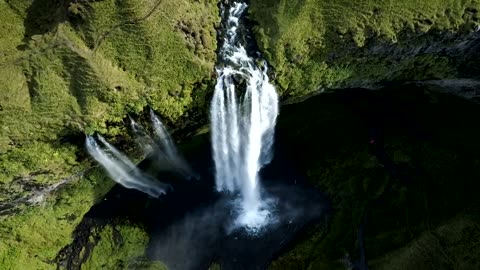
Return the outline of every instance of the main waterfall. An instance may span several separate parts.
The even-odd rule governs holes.
[[[235,3],[228,11],[226,35],[219,54],[222,64],[217,67],[218,77],[211,106],[211,130],[213,154],[216,173],[215,178],[217,191],[225,191],[241,195],[239,206],[239,217],[236,224],[255,231],[266,223],[270,214],[267,204],[261,197],[259,183],[259,172],[262,167],[270,162],[272,157],[272,146],[274,138],[274,131],[278,110],[278,96],[274,87],[269,82],[267,74],[267,64],[262,59],[259,67],[256,60],[249,56],[238,35],[239,23],[240,18],[248,5],[244,3]]]

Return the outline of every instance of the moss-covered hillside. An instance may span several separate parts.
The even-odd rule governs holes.
[[[216,1],[103,1],[1,0],[0,5],[0,122],[0,189],[18,179],[28,179],[37,184],[44,184],[73,174],[78,168],[77,145],[82,145],[81,134],[97,131],[115,136],[125,129],[123,121],[128,114],[140,114],[148,105],[159,112],[170,124],[204,106],[206,90],[212,79],[211,75],[215,61],[216,37],[215,26],[219,20]]]
[[[191,123],[180,119],[194,120],[196,115],[205,110],[207,93],[213,80],[212,73],[216,58],[216,27],[220,19],[216,0],[172,0],[146,1],[128,0],[124,1],[104,0],[100,1],[80,0],[0,0],[0,239],[0,269],[55,269],[52,260],[60,249],[71,241],[71,233],[84,214],[113,184],[96,169],[89,169],[93,164],[86,160],[83,146],[85,133],[98,132],[112,136],[126,133],[123,121],[127,115],[140,115],[149,106],[158,112],[168,124],[183,127]],[[23,207],[32,203],[39,203],[36,207]]]
[[[299,237],[291,249],[271,264],[269,269],[363,269],[361,245],[366,262],[371,269],[478,269],[480,265],[480,201],[477,195],[480,159],[479,127],[471,124],[480,112],[479,105],[447,94],[439,94],[424,86],[405,84],[394,88],[371,91],[363,89],[350,89],[319,95],[299,104],[290,105],[283,108],[277,127],[282,139],[287,142],[296,163],[307,175],[308,179],[331,198],[333,210],[327,228],[320,226]]]
[[[470,71],[479,69],[472,66],[477,60],[471,58],[477,49],[472,49],[479,38],[479,34],[474,32],[478,29],[480,18],[480,0],[428,0],[424,1],[398,0],[266,0],[251,2],[250,16],[255,25],[254,29],[259,46],[273,67],[279,91],[285,96],[295,96],[307,94],[321,89],[348,86],[370,85],[379,82],[398,80],[412,80],[435,79],[478,76]],[[469,70],[465,70],[465,66],[469,66]]]

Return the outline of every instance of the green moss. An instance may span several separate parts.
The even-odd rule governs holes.
[[[142,259],[144,255],[145,248],[148,242],[148,236],[144,231],[144,230],[133,225],[127,224],[123,225],[118,225],[113,228],[110,226],[105,227],[102,231],[99,236],[101,238],[93,250],[91,255],[81,268],[86,270],[91,269],[152,269],[150,270],[159,269],[157,270],[168,269],[159,262],[148,262]]]
[[[422,89],[402,86],[380,92],[363,92],[357,96],[352,89],[349,94],[337,93],[318,96],[297,105],[284,106],[277,128],[292,150],[291,155],[296,157],[296,164],[307,173],[308,179],[331,198],[333,210],[327,227],[320,226],[303,235],[296,246],[270,265],[270,269],[344,269],[340,259],[347,254],[356,261],[358,252],[357,247],[358,229],[367,206],[369,207],[365,232],[365,242],[367,258],[372,267],[386,269],[393,265],[401,265],[400,259],[388,259],[399,254],[409,263],[407,269],[426,268],[418,266],[442,256],[431,255],[439,249],[424,251],[431,256],[422,261],[422,254],[415,242],[443,226],[459,232],[456,226],[450,227],[450,221],[458,217],[460,223],[467,222],[473,231],[478,231],[478,204],[475,185],[480,175],[477,169],[480,162],[478,138],[480,131],[470,125],[478,110],[478,105],[443,94],[424,94]],[[377,119],[384,133],[385,151],[395,164],[395,170],[390,169],[374,156],[368,147],[370,121]],[[452,241],[441,247],[454,257],[455,265],[462,265],[460,255],[466,251]],[[478,245],[480,237],[460,240],[468,247]],[[424,248],[438,240],[429,236],[428,240],[419,240]],[[463,265],[477,265],[473,257]],[[383,200],[371,205],[384,192]],[[477,256],[471,249],[467,254]],[[298,122],[300,116],[303,122]]]
[[[39,184],[45,184],[54,179],[60,179],[65,178],[75,173],[74,168],[78,169],[79,165],[76,159],[76,147],[70,145],[64,144],[57,147],[51,144],[39,142],[34,142],[20,146],[11,150],[0,156],[0,170],[2,173],[0,176],[0,183],[6,184],[12,181],[15,177],[28,178]],[[40,175],[31,177],[36,173]]]
[[[9,60],[13,59],[18,52],[16,47],[21,44],[23,37],[25,31],[22,24],[22,19],[20,15],[15,12],[6,2],[2,0],[0,3],[0,11],[2,15],[2,23],[0,27],[0,33],[2,33],[2,37],[0,40],[0,52],[2,56],[0,64],[4,64]]]
[[[173,122],[197,105],[192,97],[202,97],[209,83],[215,60],[216,38],[215,25],[219,22],[218,9],[215,1],[161,1],[157,4],[134,1],[117,1],[83,2],[66,8],[53,2],[6,1],[0,1],[1,18],[0,35],[0,120],[1,124],[0,143],[1,162],[0,167],[0,183],[7,183],[33,173],[40,168],[49,171],[63,172],[48,176],[52,183],[68,173],[76,166],[72,160],[75,153],[82,149],[60,143],[60,139],[85,133],[99,132],[113,136],[126,133],[123,121],[128,114],[139,114],[149,105],[168,121]],[[44,157],[55,153],[59,154],[49,161]],[[204,107],[204,100],[198,100],[199,106]],[[27,159],[32,160],[31,164],[23,164]]]
[[[427,54],[428,55],[420,55],[413,57],[407,57],[396,62],[390,61],[384,57],[382,58],[362,58],[352,59],[350,66],[352,70],[351,75],[349,79],[354,80],[370,80],[371,82],[380,81],[400,81],[431,79],[442,79],[455,78],[458,74],[458,73],[451,59],[447,57]]]
[[[192,1],[163,1],[157,9],[148,18],[141,20],[155,7],[150,3],[141,3],[137,1],[127,1],[120,4],[114,1],[93,2],[90,7],[92,11],[93,18],[87,22],[88,26],[85,32],[86,39],[94,47],[98,54],[104,55],[108,59],[112,59],[115,64],[144,84],[143,89],[135,89],[151,106],[169,120],[173,121],[185,113],[193,104],[192,94],[195,84],[201,84],[205,78],[209,78],[214,65],[216,44],[214,27],[218,22],[218,12],[215,1],[210,1],[203,3]]]
[[[390,50],[380,53],[382,57],[375,56],[375,52],[360,54],[365,59],[357,59],[362,47],[379,49],[399,43],[396,48],[401,48],[402,41],[407,44],[416,43],[420,47],[431,43],[418,44],[418,40],[424,33],[472,31],[480,19],[479,15],[480,1],[476,0],[463,1],[447,0],[414,1],[408,0],[395,1],[367,0],[357,1],[345,0],[339,1],[335,0],[329,1],[320,0],[308,1],[267,0],[251,2],[250,15],[257,24],[254,28],[259,45],[273,67],[276,74],[276,82],[280,87],[279,91],[286,96],[304,95],[319,89],[348,84],[353,80],[364,80],[373,83],[387,79],[391,80],[400,79],[404,80],[442,78],[455,76],[454,66],[432,53],[424,57],[420,53],[401,55],[396,55]],[[431,65],[432,60],[440,60],[441,65],[426,72],[426,67]],[[409,37],[403,33],[412,33]]]
[[[479,249],[475,248],[480,242],[480,226],[478,217],[473,217],[467,214],[461,214],[439,226],[422,234],[406,246],[385,255],[372,261],[371,264],[376,269],[390,269],[395,270],[420,268],[423,269],[435,268],[437,269],[446,266],[456,269],[476,269],[480,267],[479,253]]]
[[[207,270],[221,270],[221,268],[218,264],[214,263],[209,267],[209,269]]]
[[[11,141],[7,136],[9,126],[5,118],[5,112],[10,106],[22,109],[28,109],[29,105],[28,92],[25,76],[23,75],[22,68],[11,64],[21,53],[16,48],[21,44],[24,33],[24,29],[22,26],[22,18],[19,16],[2,0],[0,3],[0,12],[2,15],[2,22],[0,25],[0,109],[0,125],[2,126],[0,130],[0,152],[2,152]]]
[[[28,196],[29,187],[40,188],[60,181],[89,166],[85,159],[82,134],[98,132],[112,136],[126,134],[123,121],[128,114],[141,114],[148,105],[160,113],[162,117],[171,123],[185,115],[195,106],[204,107],[205,100],[193,98],[207,95],[215,60],[216,38],[215,27],[219,21],[217,1],[169,0],[155,3],[132,1],[81,1],[65,5],[57,1],[0,1],[0,139],[0,201],[10,202],[15,198]],[[54,269],[51,261],[60,249],[71,241],[71,233],[91,205],[111,187],[113,182],[105,178],[99,170],[47,196],[46,201],[38,206],[18,207],[17,213],[3,217],[0,221],[0,269]],[[112,247],[106,230],[105,238],[95,250],[89,265],[96,269],[97,264],[117,265],[117,261],[102,261],[101,253],[117,251],[117,259],[140,255],[144,249],[136,249],[145,244],[146,236],[140,229],[126,226],[119,229],[125,240],[124,245]],[[131,269],[164,269],[158,264],[134,260]]]
[[[70,242],[73,230],[97,199],[104,195],[112,185],[99,171],[91,171],[88,175],[65,187],[54,194],[47,195],[46,201],[37,207],[29,207],[21,208],[17,214],[0,217],[0,236],[3,240],[0,244],[0,269],[56,269],[52,262],[59,250]]]

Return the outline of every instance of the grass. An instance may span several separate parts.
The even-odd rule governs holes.
[[[420,1],[403,0],[399,1],[363,0],[359,1],[307,0],[290,1],[282,0],[252,1],[250,15],[257,24],[254,28],[258,44],[275,70],[277,84],[281,93],[286,96],[294,96],[303,95],[319,89],[348,84],[352,80],[364,79],[374,83],[385,80],[446,78],[456,76],[450,72],[455,67],[451,65],[441,69],[446,62],[442,59],[438,59],[442,65],[429,72],[423,69],[431,63],[432,58],[437,58],[435,53],[425,56],[418,53],[406,56],[401,52],[397,55],[386,49],[381,58],[372,57],[372,53],[360,54],[364,48],[389,48],[400,49],[405,45],[415,44],[419,48],[437,43],[445,47],[449,45],[441,38],[434,40],[425,40],[421,37],[426,33],[447,32],[471,32],[479,22],[480,1],[476,0],[457,1],[453,0],[438,0]],[[360,55],[365,57],[364,61],[357,59]],[[373,67],[376,73],[368,71]],[[422,72],[416,73],[417,67]],[[419,67],[411,65],[415,62]]]
[[[167,122],[172,123],[196,106],[192,96],[204,96],[208,89],[204,86],[209,84],[214,63],[216,46],[214,26],[218,23],[218,10],[214,0],[203,3],[187,1],[163,1],[151,15],[140,21],[131,23],[151,11],[153,6],[148,2],[128,1],[120,5],[113,1],[94,2],[84,6],[77,6],[74,13],[53,4],[37,5],[30,1],[14,2],[0,0],[1,21],[0,28],[0,149],[0,190],[9,191],[0,195],[0,200],[9,200],[26,192],[22,185],[45,185],[57,182],[81,169],[84,155],[82,134],[98,132],[112,136],[126,133],[124,120],[128,114],[141,114],[148,105],[156,109]],[[181,31],[185,31],[199,39],[194,48],[190,47],[191,40]],[[187,17],[181,15],[187,10],[194,11]],[[110,33],[99,43],[98,39],[106,32]],[[183,30],[177,27],[181,22],[186,24]],[[201,100],[197,103],[203,108],[206,101]]]
[[[66,10],[54,5],[34,6],[24,3],[7,3],[2,0],[0,4],[2,19],[0,30],[0,53],[5,56],[0,64],[0,116],[2,127],[0,137],[0,153],[21,152],[27,149],[36,149],[35,143],[50,144],[52,149],[64,137],[86,133],[98,132],[112,136],[126,133],[122,123],[128,114],[141,114],[148,104],[160,114],[169,123],[173,123],[196,106],[193,96],[203,96],[195,91],[208,91],[204,85],[209,84],[215,60],[216,38],[215,25],[219,22],[216,1],[199,2],[191,1],[162,1],[156,8],[149,2],[125,1],[120,4],[113,1],[105,1],[79,4]],[[35,14],[53,10],[51,18],[34,16]],[[11,172],[5,172],[4,178],[11,178]],[[199,100],[200,107],[204,107],[204,100]]]
[[[110,226],[105,227],[99,235],[101,239],[94,248],[92,253],[86,262],[81,267],[82,270],[109,269],[122,269],[165,270],[167,268],[159,262],[148,262],[141,259],[144,254],[145,248],[148,242],[148,236],[143,229],[130,224],[125,224],[123,225],[116,225],[114,229]]]
[[[100,132],[109,136],[126,135],[124,120],[128,114],[139,115],[150,105],[171,125],[194,109],[204,109],[205,101],[192,98],[208,95],[216,56],[216,26],[220,20],[216,1],[180,1],[166,0],[155,3],[147,1],[80,1],[67,6],[50,1],[0,1],[0,150],[0,201],[8,201],[27,194],[30,186],[45,186],[64,179],[89,166],[84,153],[84,133]],[[71,233],[87,211],[113,184],[98,171],[48,196],[45,202],[37,206],[21,207],[18,212],[1,218],[0,269],[55,269],[51,261],[60,249],[71,241]],[[141,245],[145,244],[145,236],[139,228],[124,227],[119,229],[126,240],[125,246],[115,247],[118,257],[137,254]],[[105,237],[89,262],[92,267],[102,264],[117,265],[115,261],[103,261],[101,255],[110,244],[107,231]],[[163,269],[138,259],[133,269]]]
[[[216,26],[220,20],[216,1],[161,0],[158,6],[148,1],[80,1],[66,6],[50,1],[0,1],[0,139],[0,201],[8,201],[28,193],[28,186],[45,186],[64,179],[89,166],[84,153],[84,133],[100,132],[109,136],[126,135],[124,120],[128,114],[139,115],[150,105],[170,124],[175,124],[180,117],[185,117],[193,108],[204,109],[205,100],[193,98],[208,95],[216,54]],[[87,211],[113,185],[99,170],[47,196],[46,201],[37,206],[21,207],[18,212],[3,217],[0,221],[0,269],[55,269],[51,261],[60,249],[71,241],[71,233]],[[88,263],[93,269],[100,264],[119,268],[113,256],[104,259],[103,252],[115,252],[116,258],[122,259],[142,253],[146,238],[141,229],[126,226],[119,229],[125,241],[123,246],[110,246],[109,230],[104,232],[104,238]],[[139,260],[132,261],[131,269],[164,269],[158,265]]]
[[[57,146],[51,144],[40,142],[32,142],[26,147],[18,147],[11,151],[9,151],[0,157],[0,170],[3,172],[0,176],[0,182],[4,184],[10,184],[15,179],[27,179],[31,178],[34,183],[39,184],[48,184],[52,179],[62,179],[74,174],[76,169],[81,168],[81,166],[76,159],[76,147],[72,145],[64,144]]]
[[[77,224],[82,220],[83,216],[90,208],[100,198],[108,191],[112,184],[99,170],[93,170],[84,177],[48,196],[45,202],[35,207],[25,207],[20,209],[18,213],[0,218],[0,236],[3,240],[0,244],[0,269],[39,269],[57,269],[52,261],[60,249],[71,241],[71,235]]]
[[[480,240],[480,229],[478,217],[473,217],[467,214],[461,214],[434,229],[423,233],[418,237],[406,246],[385,255],[371,262],[372,266],[376,269],[389,269],[396,270],[420,268],[423,269],[428,269],[433,267],[437,269],[447,268],[458,269],[476,269],[480,267],[479,255],[478,244]]]

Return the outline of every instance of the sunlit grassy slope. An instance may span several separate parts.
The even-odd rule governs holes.
[[[82,177],[73,185],[67,185],[54,196],[46,196],[45,201],[35,207],[19,207],[10,215],[0,216],[0,239],[0,269],[24,270],[57,269],[53,260],[62,247],[72,242],[72,232],[92,205],[108,191],[112,184],[104,175],[101,170],[92,170]]]
[[[43,183],[69,175],[77,164],[76,153],[81,142],[80,134],[98,132],[116,135],[125,130],[122,122],[128,113],[135,114],[142,112],[148,105],[160,113],[167,122],[173,123],[196,107],[205,104],[201,97],[207,93],[207,85],[212,81],[211,74],[215,60],[216,38],[215,25],[219,22],[218,9],[215,1],[115,1],[83,2],[63,4],[48,0],[28,1],[1,1],[0,6],[0,155],[0,183],[6,184],[19,177],[26,177],[35,172],[44,171],[45,178],[37,181]]]
[[[149,106],[158,112],[168,125],[177,125],[179,117],[186,118],[193,112],[204,110],[205,98],[212,80],[212,72],[216,57],[216,26],[220,19],[216,0],[113,1],[0,0],[0,203],[14,202],[35,190],[44,188],[91,166],[86,157],[83,147],[85,133],[99,132],[111,136],[126,134],[123,121],[128,114],[139,115]],[[10,214],[0,217],[0,269],[55,269],[52,260],[61,248],[70,242],[72,231],[95,201],[105,193],[113,183],[96,170],[94,175],[89,174],[56,191],[45,196],[45,201],[35,207],[20,207]],[[103,263],[90,261],[89,265]],[[143,252],[140,247],[136,252]]]
[[[250,15],[256,25],[254,27],[258,43],[276,72],[276,80],[282,93],[289,96],[302,95],[319,89],[344,85],[353,80],[376,82],[384,80],[413,79],[432,79],[454,77],[458,74],[452,60],[444,55],[418,51],[418,49],[434,45],[446,48],[450,45],[443,39],[450,33],[470,33],[479,25],[480,13],[480,0],[431,0],[423,1],[401,0],[362,0],[358,1],[344,0],[267,0],[264,1],[252,1]],[[410,54],[404,51],[409,48]],[[392,49],[391,44],[396,44]]]

